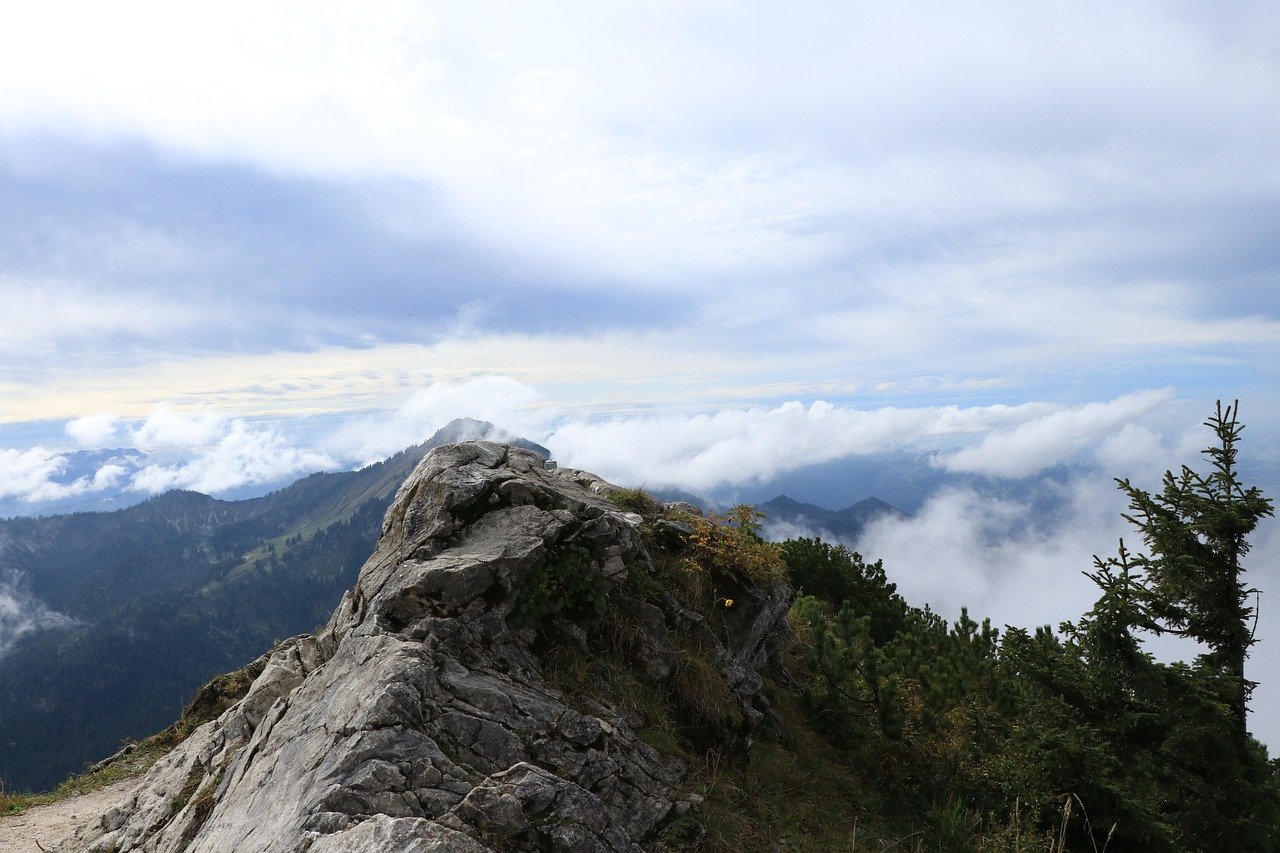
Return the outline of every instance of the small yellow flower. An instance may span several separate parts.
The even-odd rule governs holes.
[[[724,606],[727,608],[733,607],[734,601],[732,598],[724,598]]]

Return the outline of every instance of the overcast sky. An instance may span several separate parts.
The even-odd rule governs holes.
[[[373,460],[425,438],[455,415],[486,418],[548,444],[562,460],[625,481],[720,489],[813,464],[890,451],[931,454],[943,470],[1021,479],[1082,458],[1118,475],[1192,462],[1215,397],[1243,399],[1248,461],[1275,476],[1280,452],[1280,13],[1273,2],[771,4],[746,2],[360,3],[341,2],[71,3],[51,0],[5,8],[0,36],[0,498],[35,501],[124,487],[145,494],[177,486],[218,492]],[[70,476],[69,450],[124,447],[156,453],[141,471],[106,461]],[[919,521],[956,530],[983,514],[954,494]],[[884,548],[913,539],[883,530]]]

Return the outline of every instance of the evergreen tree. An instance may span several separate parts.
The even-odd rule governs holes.
[[[1184,464],[1178,474],[1166,471],[1161,492],[1154,495],[1132,485],[1128,479],[1116,480],[1130,500],[1130,513],[1124,517],[1138,528],[1151,554],[1120,557],[1100,564],[1100,568],[1121,567],[1127,594],[1133,569],[1145,574],[1145,602],[1126,601],[1127,616],[1140,628],[1194,638],[1210,649],[1199,661],[1206,670],[1224,677],[1237,740],[1242,746],[1247,738],[1246,711],[1252,685],[1245,677],[1245,660],[1254,641],[1254,610],[1248,600],[1259,591],[1244,584],[1241,560],[1250,548],[1247,538],[1261,519],[1273,514],[1272,502],[1256,487],[1243,487],[1236,468],[1237,444],[1244,427],[1238,420],[1238,401],[1225,407],[1218,401],[1214,415],[1205,422],[1214,432],[1217,441],[1202,452],[1211,462],[1211,471],[1203,476]],[[1099,578],[1095,578],[1110,595],[1115,593]]]

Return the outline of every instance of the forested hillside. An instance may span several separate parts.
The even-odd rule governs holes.
[[[461,418],[448,423],[425,442],[357,471],[314,474],[261,498],[227,502],[194,492],[172,491],[120,511],[0,520],[0,578],[17,580],[22,595],[59,617],[56,627],[25,634],[6,652],[0,647],[0,778],[10,790],[46,789],[118,749],[123,739],[143,737],[168,724],[211,676],[244,665],[281,639],[310,630],[327,619],[375,545],[384,511],[396,490],[429,448],[495,434],[546,457],[547,449],[499,431],[487,422]]]
[[[170,492],[125,510],[0,521],[3,569],[22,578],[25,590],[52,610],[76,620],[71,625],[27,634],[0,661],[0,771],[9,789],[44,789],[116,750],[124,739],[144,736],[168,724],[207,679],[258,656],[275,641],[310,629],[326,619],[376,542],[382,515],[395,489],[425,451],[425,444],[358,472],[314,475],[260,499],[229,502],[190,492]]]
[[[784,543],[787,566],[800,595],[795,603],[797,695],[806,723],[832,747],[889,814],[901,814],[931,849],[1054,850],[1055,839],[1071,850],[1176,851],[1259,851],[1280,849],[1280,768],[1248,733],[1246,711],[1252,685],[1243,671],[1251,634],[1253,589],[1245,582],[1240,560],[1248,550],[1248,535],[1272,510],[1271,501],[1236,477],[1236,454],[1241,428],[1233,407],[1219,408],[1208,424],[1215,432],[1204,474],[1187,467],[1166,474],[1161,491],[1152,495],[1120,479],[1141,548],[1120,544],[1116,555],[1097,559],[1091,575],[1100,597],[1090,612],[1060,626],[1000,631],[963,613],[954,624],[902,600],[879,563],[867,564],[858,554],[811,539]],[[1143,647],[1143,635],[1176,634],[1197,639],[1206,651],[1190,663],[1161,664]]]

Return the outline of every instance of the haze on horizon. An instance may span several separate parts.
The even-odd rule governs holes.
[[[457,415],[483,418],[548,445],[562,461],[626,481],[728,493],[815,465],[906,452],[948,471],[1022,482],[1069,462],[1082,472],[1060,487],[1070,511],[1056,530],[1019,529],[1027,507],[961,491],[938,496],[906,529],[880,531],[874,542],[890,568],[948,552],[960,570],[920,569],[917,586],[1012,621],[1036,589],[1029,620],[1073,619],[1092,599],[1078,572],[1122,530],[1110,475],[1154,479],[1164,468],[1195,460],[1214,399],[1242,399],[1245,459],[1274,497],[1280,482],[1280,133],[1280,11],[1268,3],[907,4],[883,8],[751,3],[225,3],[195,9],[174,4],[50,2],[5,11],[0,56],[0,499],[27,503],[125,489],[142,496],[178,486],[223,494],[365,463],[422,440]],[[1280,539],[1271,523],[1253,557],[1265,588],[1280,589]],[[138,471],[103,457],[73,474],[73,451],[145,450]]]

